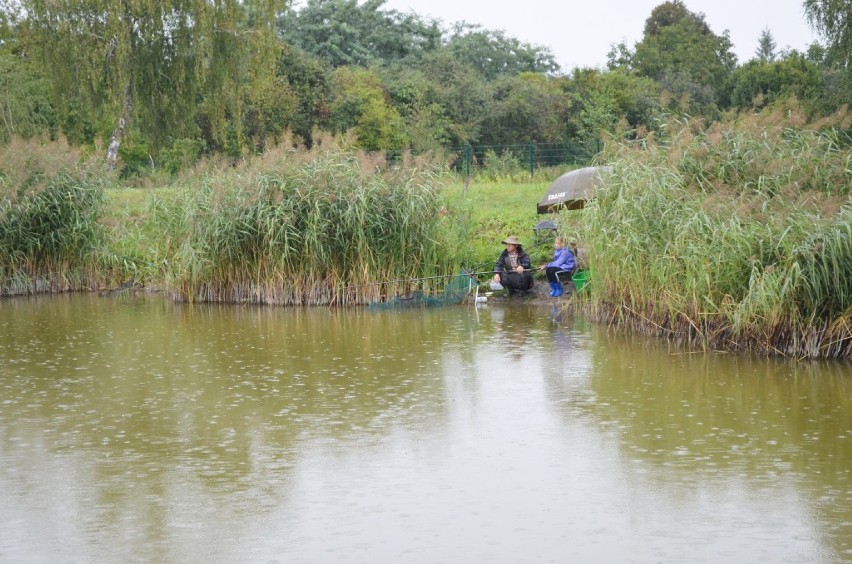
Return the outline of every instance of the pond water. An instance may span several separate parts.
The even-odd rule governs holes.
[[[852,560],[852,363],[798,363],[674,349],[654,341],[626,337],[545,308],[509,304],[377,312],[361,309],[298,309],[178,304],[156,297],[66,295],[0,300],[0,562],[162,562],[835,562]]]

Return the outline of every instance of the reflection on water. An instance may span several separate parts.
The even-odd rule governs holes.
[[[500,306],[393,311],[264,308],[175,304],[156,298],[113,299],[77,295],[0,301],[0,561],[278,561],[282,562],[593,561],[852,561],[852,415],[849,364],[802,364],[715,354],[693,354],[619,336],[547,309]]]
[[[703,531],[703,542],[716,547],[729,544],[729,557],[742,560],[744,546],[758,554],[769,544],[775,544],[775,559],[830,562],[852,558],[852,403],[852,367],[847,363],[795,363],[730,355],[694,354],[681,350],[662,351],[657,345],[609,336],[596,342],[592,377],[578,390],[575,383],[554,382],[552,397],[572,398],[564,402],[564,417],[570,421],[585,420],[619,448],[615,463],[623,473],[631,503],[645,507],[643,518],[648,526],[659,525],[655,537],[666,543]],[[731,540],[731,529],[747,538]],[[668,527],[674,520],[680,527]]]

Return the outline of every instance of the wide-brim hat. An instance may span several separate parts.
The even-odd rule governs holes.
[[[510,236],[508,237],[501,242],[504,244],[522,245],[521,244],[521,243],[517,237],[515,236]]]

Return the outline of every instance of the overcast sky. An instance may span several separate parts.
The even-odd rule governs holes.
[[[663,0],[490,0],[387,0],[384,7],[406,13],[412,11],[422,16],[441,20],[446,26],[462,20],[493,30],[502,30],[521,41],[550,48],[563,70],[567,72],[576,67],[605,67],[610,45],[625,41],[630,48],[641,39],[644,23],[655,6],[662,4]],[[727,29],[740,64],[753,57],[761,31],[769,28],[778,49],[793,48],[803,52],[817,38],[808,25],[803,13],[802,0],[684,0],[689,11],[703,14],[713,32],[720,35]]]

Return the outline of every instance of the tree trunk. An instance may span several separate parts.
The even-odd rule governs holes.
[[[132,90],[129,82],[125,89],[123,112],[118,121],[118,125],[112,134],[109,142],[107,154],[107,161],[111,169],[116,168],[119,148],[124,136],[127,124],[129,121],[132,110],[133,101],[132,96]]]

